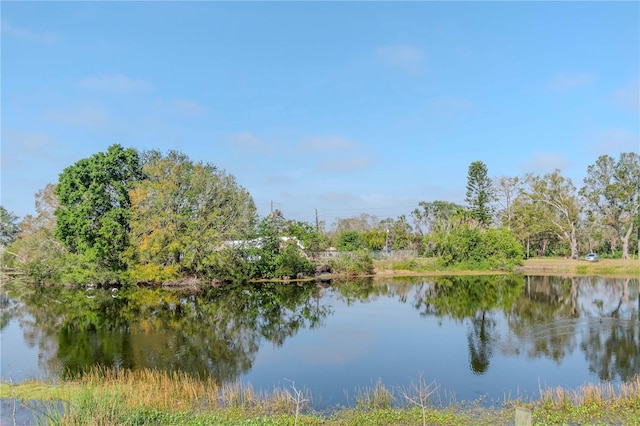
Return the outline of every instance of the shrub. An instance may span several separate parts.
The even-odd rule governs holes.
[[[329,263],[333,271],[340,274],[361,275],[370,275],[374,273],[374,267],[373,260],[368,251],[364,250],[344,254],[336,259],[332,259]]]
[[[366,248],[366,243],[358,231],[352,230],[344,230],[339,234],[337,243],[336,244],[336,248],[340,251],[355,251],[360,250]]]
[[[274,259],[275,266],[274,277],[285,277],[294,278],[300,273],[308,276],[313,274],[315,267],[311,261],[302,255],[301,251],[296,244],[292,243],[286,245]]]
[[[523,251],[521,245],[507,229],[493,229],[483,230],[478,228],[460,227],[452,230],[449,234],[437,239],[435,252],[440,256],[440,262],[447,267],[454,266],[467,269],[492,269],[511,270],[517,265],[521,265],[523,261]]]

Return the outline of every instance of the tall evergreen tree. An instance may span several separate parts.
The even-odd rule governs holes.
[[[486,165],[481,161],[475,161],[470,164],[468,171],[467,189],[465,201],[471,213],[471,217],[481,226],[485,228],[489,226],[492,222],[493,210],[492,204],[495,199],[495,191],[492,181],[488,176],[488,170]]]

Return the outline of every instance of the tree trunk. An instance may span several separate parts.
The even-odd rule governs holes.
[[[627,231],[621,239],[622,247],[622,259],[629,259],[629,241],[633,228],[633,223],[631,223],[628,230]]]
[[[578,244],[577,233],[574,226],[573,228],[573,225],[570,234],[570,239],[571,255],[572,259],[577,259],[578,257]]]
[[[613,231],[611,235],[610,242],[610,246],[611,254],[614,255],[617,248],[617,238],[618,232],[616,228],[613,228]]]

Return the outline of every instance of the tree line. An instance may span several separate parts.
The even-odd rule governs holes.
[[[113,144],[105,151],[81,160],[61,171],[57,184],[49,184],[35,195],[35,215],[28,215],[19,222],[14,214],[0,206],[2,262],[41,282],[160,283],[195,278],[225,281],[313,275],[317,265],[316,254],[330,248],[355,254],[330,265],[344,271],[373,272],[368,250],[412,250],[420,255],[437,257],[443,265],[476,269],[510,269],[530,256],[564,256],[576,259],[581,253],[597,251],[604,256],[630,258],[640,235],[640,155],[631,152],[620,154],[618,159],[603,154],[589,168],[580,190],[558,170],[544,175],[530,174],[491,178],[483,161],[472,161],[468,170],[465,205],[444,201],[423,201],[407,216],[382,219],[367,214],[337,220],[329,230],[302,221],[288,220],[277,210],[260,219],[250,193],[238,184],[234,176],[212,164],[194,161],[181,152],[139,151]]]

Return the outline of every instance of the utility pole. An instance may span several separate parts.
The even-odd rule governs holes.
[[[319,227],[318,216],[318,212],[316,208],[315,211],[315,216],[316,228],[316,232],[319,232]]]

